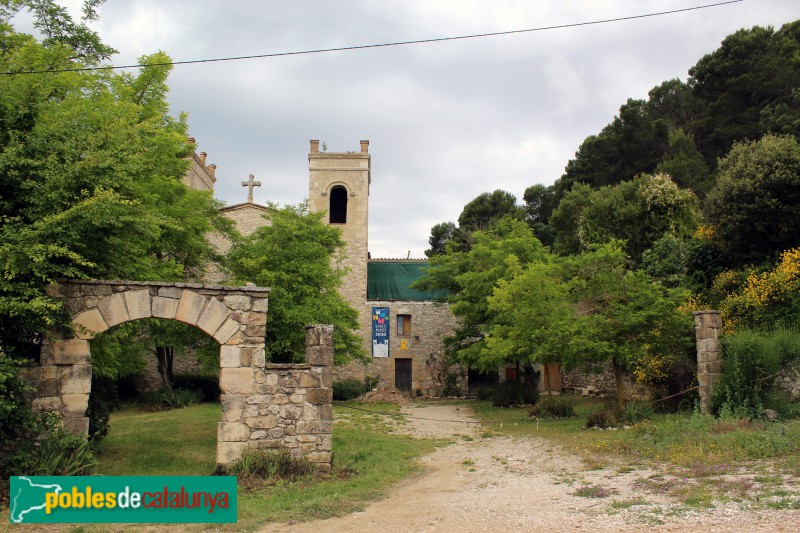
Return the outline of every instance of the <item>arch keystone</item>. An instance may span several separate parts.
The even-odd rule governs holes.
[[[169,319],[174,319],[178,308],[178,300],[170,298],[156,296],[152,298],[152,304],[151,308],[153,317]]]
[[[152,317],[151,312],[150,291],[147,289],[143,289],[139,290],[133,290],[124,292],[124,297],[130,320],[133,320]]]

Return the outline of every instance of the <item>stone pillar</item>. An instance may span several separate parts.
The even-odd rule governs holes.
[[[697,360],[698,368],[697,375],[699,384],[700,402],[700,409],[702,414],[709,414],[711,395],[714,386],[720,378],[722,361],[719,340],[722,328],[722,322],[721,311],[715,310],[694,311],[695,330],[696,334]]]
[[[306,390],[307,414],[310,423],[304,424],[304,429],[310,437],[314,436],[314,451],[306,454],[307,459],[319,470],[328,471],[333,467],[331,462],[333,411],[332,403],[333,399],[332,385],[333,379],[333,325],[308,325],[306,329],[306,363],[311,366],[310,375],[313,381],[319,380],[319,386],[312,386]]]
[[[28,373],[37,390],[36,396],[32,401],[32,407],[37,410],[53,412],[60,415],[64,428],[72,434],[88,436],[89,420],[85,415],[90,394],[92,373],[90,357],[89,341],[81,339],[59,339],[51,340],[44,338],[41,350],[41,366]]]

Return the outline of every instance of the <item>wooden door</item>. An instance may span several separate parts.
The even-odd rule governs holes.
[[[399,358],[395,360],[395,387],[399,390],[404,392],[411,393],[412,385],[412,359],[408,358]]]

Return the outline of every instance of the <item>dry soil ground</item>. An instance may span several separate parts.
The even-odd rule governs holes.
[[[370,505],[363,511],[331,519],[295,524],[270,524],[263,532],[440,532],[595,531],[700,531],[706,532],[751,531],[800,531],[800,511],[748,510],[739,504],[731,503],[701,510],[689,510],[666,497],[647,493],[635,487],[635,480],[654,474],[655,470],[638,469],[629,472],[614,466],[596,467],[540,438],[481,437],[469,410],[461,406],[403,407],[409,423],[397,425],[396,431],[415,435],[451,438],[456,442],[422,458],[425,470],[393,488],[388,497]],[[597,498],[575,495],[576,490],[598,485],[611,494]],[[636,497],[644,504],[627,506],[618,502],[630,502]]]

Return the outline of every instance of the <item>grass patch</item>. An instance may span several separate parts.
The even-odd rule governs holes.
[[[415,459],[444,444],[444,440],[420,439],[390,433],[391,427],[400,419],[399,406],[384,404],[369,404],[369,410],[388,415],[397,415],[392,418],[350,409],[344,404],[334,406],[333,456],[334,470],[329,474],[306,474],[287,480],[276,477],[261,483],[250,483],[245,489],[240,485],[238,523],[230,526],[214,526],[237,531],[255,529],[267,522],[300,521],[329,517],[363,509],[368,502],[384,495],[391,485],[420,468]],[[216,404],[201,404],[175,411],[143,412],[127,408],[111,415],[111,429],[99,458],[98,472],[107,475],[210,475],[215,469],[216,429],[220,416],[220,406]]]
[[[111,415],[109,435],[102,442],[96,473],[103,475],[210,475],[215,471],[217,424],[221,417],[221,405],[208,403],[196,405],[182,409],[151,412],[144,412],[127,406]]]

